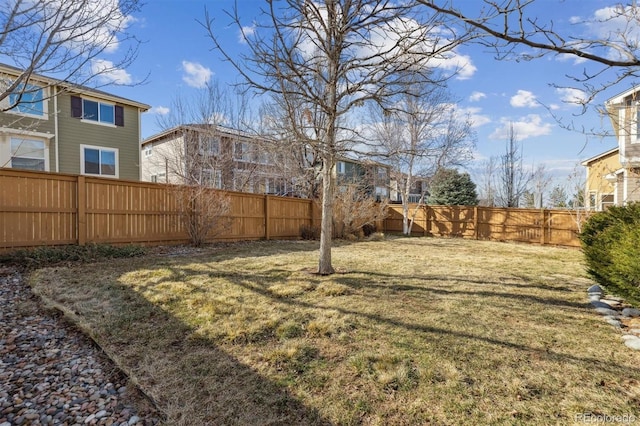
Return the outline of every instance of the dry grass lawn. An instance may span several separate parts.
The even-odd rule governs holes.
[[[171,425],[268,424],[412,425],[433,424],[574,424],[581,413],[640,416],[640,354],[624,347],[618,332],[587,306],[586,288],[593,283],[586,279],[579,250],[454,239],[396,238],[385,241],[342,244],[334,249],[334,264],[341,272],[326,278],[309,273],[316,267],[317,244],[313,242],[258,242],[214,247],[183,255],[157,255],[83,266],[48,268],[32,274],[31,282],[38,293],[64,309],[68,316],[88,332],[159,405]]]

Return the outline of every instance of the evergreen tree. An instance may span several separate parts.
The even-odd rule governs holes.
[[[565,208],[568,206],[567,201],[567,195],[565,190],[561,185],[556,185],[552,190],[549,199],[550,207],[555,208]]]
[[[471,179],[468,173],[461,173],[454,169],[443,169],[436,174],[431,182],[430,191],[429,204],[436,205],[459,205],[470,206],[478,204],[478,198],[476,190],[476,185]]]

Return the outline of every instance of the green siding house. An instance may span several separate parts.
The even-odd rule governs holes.
[[[85,87],[67,84],[42,76],[32,75],[27,84],[22,84],[12,91],[6,90],[22,71],[0,63],[0,94],[10,92],[0,102],[0,167],[56,172],[134,180],[140,180],[140,169],[141,113],[151,108],[144,104]]]

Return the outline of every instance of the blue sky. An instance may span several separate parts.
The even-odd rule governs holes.
[[[562,101],[573,93],[552,88],[549,83],[568,84],[565,75],[580,73],[587,64],[572,58],[552,56],[527,62],[497,61],[493,54],[480,46],[463,46],[458,49],[458,63],[466,65],[459,77],[451,81],[450,89],[459,101],[459,109],[472,115],[477,135],[476,162],[504,152],[507,125],[513,122],[522,145],[526,164],[543,164],[560,181],[573,170],[576,163],[616,146],[613,137],[601,139],[562,129],[551,115],[549,110],[566,121],[573,120],[577,126],[593,127],[611,131],[611,125],[607,117],[601,117],[593,111],[580,115],[580,107]],[[130,30],[143,41],[139,56],[133,66],[126,70],[126,78],[135,83],[148,76],[146,83],[132,87],[114,87],[106,89],[119,95],[152,105],[153,109],[143,115],[143,138],[162,130],[157,125],[157,117],[170,111],[172,98],[197,92],[204,82],[216,80],[222,84],[236,82],[237,74],[230,65],[222,61],[220,53],[212,49],[212,43],[197,20],[204,20],[205,6],[216,20],[216,30],[225,49],[230,52],[237,52],[244,48],[237,28],[229,25],[231,19],[222,12],[232,8],[233,0],[154,0],[146,3],[131,25]],[[553,19],[556,25],[568,26],[601,12],[612,3],[600,0],[565,1],[537,0],[540,20]],[[237,0],[244,25],[251,26],[263,1],[257,0]],[[628,89],[632,82],[624,82],[605,91],[594,100],[601,106],[607,98]],[[575,31],[598,33],[601,29],[577,25]]]

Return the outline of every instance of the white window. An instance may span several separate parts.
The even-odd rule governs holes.
[[[602,194],[601,197],[600,210],[605,210],[614,205],[614,194]]]
[[[336,172],[340,174],[344,174],[346,171],[346,166],[345,162],[341,161],[338,161],[336,164]]]
[[[47,159],[48,149],[46,142],[41,140],[28,139],[16,137],[12,137],[10,141],[11,143],[11,168],[40,171],[48,171],[48,163]]]
[[[82,99],[82,106],[83,110],[82,119],[115,125],[115,105],[86,99]]]
[[[220,142],[219,138],[210,136],[200,135],[199,142],[200,153],[204,155],[218,155],[220,148]]]
[[[81,145],[81,174],[109,177],[118,177],[119,173],[118,164],[118,151],[117,149],[85,145]]]
[[[158,182],[158,175],[156,174],[152,174],[151,177],[151,182],[156,183]]]
[[[144,149],[144,156],[146,157],[150,157],[152,154],[152,148],[153,148],[151,144],[147,145],[146,145]]]
[[[234,149],[233,156],[235,160],[242,161],[251,161],[250,148],[249,144],[244,142],[234,142]]]
[[[42,118],[46,118],[47,110],[47,103],[45,99],[44,89],[38,86],[27,84],[26,86],[22,85],[16,92],[9,94],[9,105],[11,106],[15,105],[9,112],[35,116]]]
[[[590,191],[589,194],[589,200],[588,208],[591,210],[596,210],[597,206],[597,193],[594,191]]]
[[[376,186],[375,189],[375,194],[378,196],[387,198],[387,187],[383,186]]]

